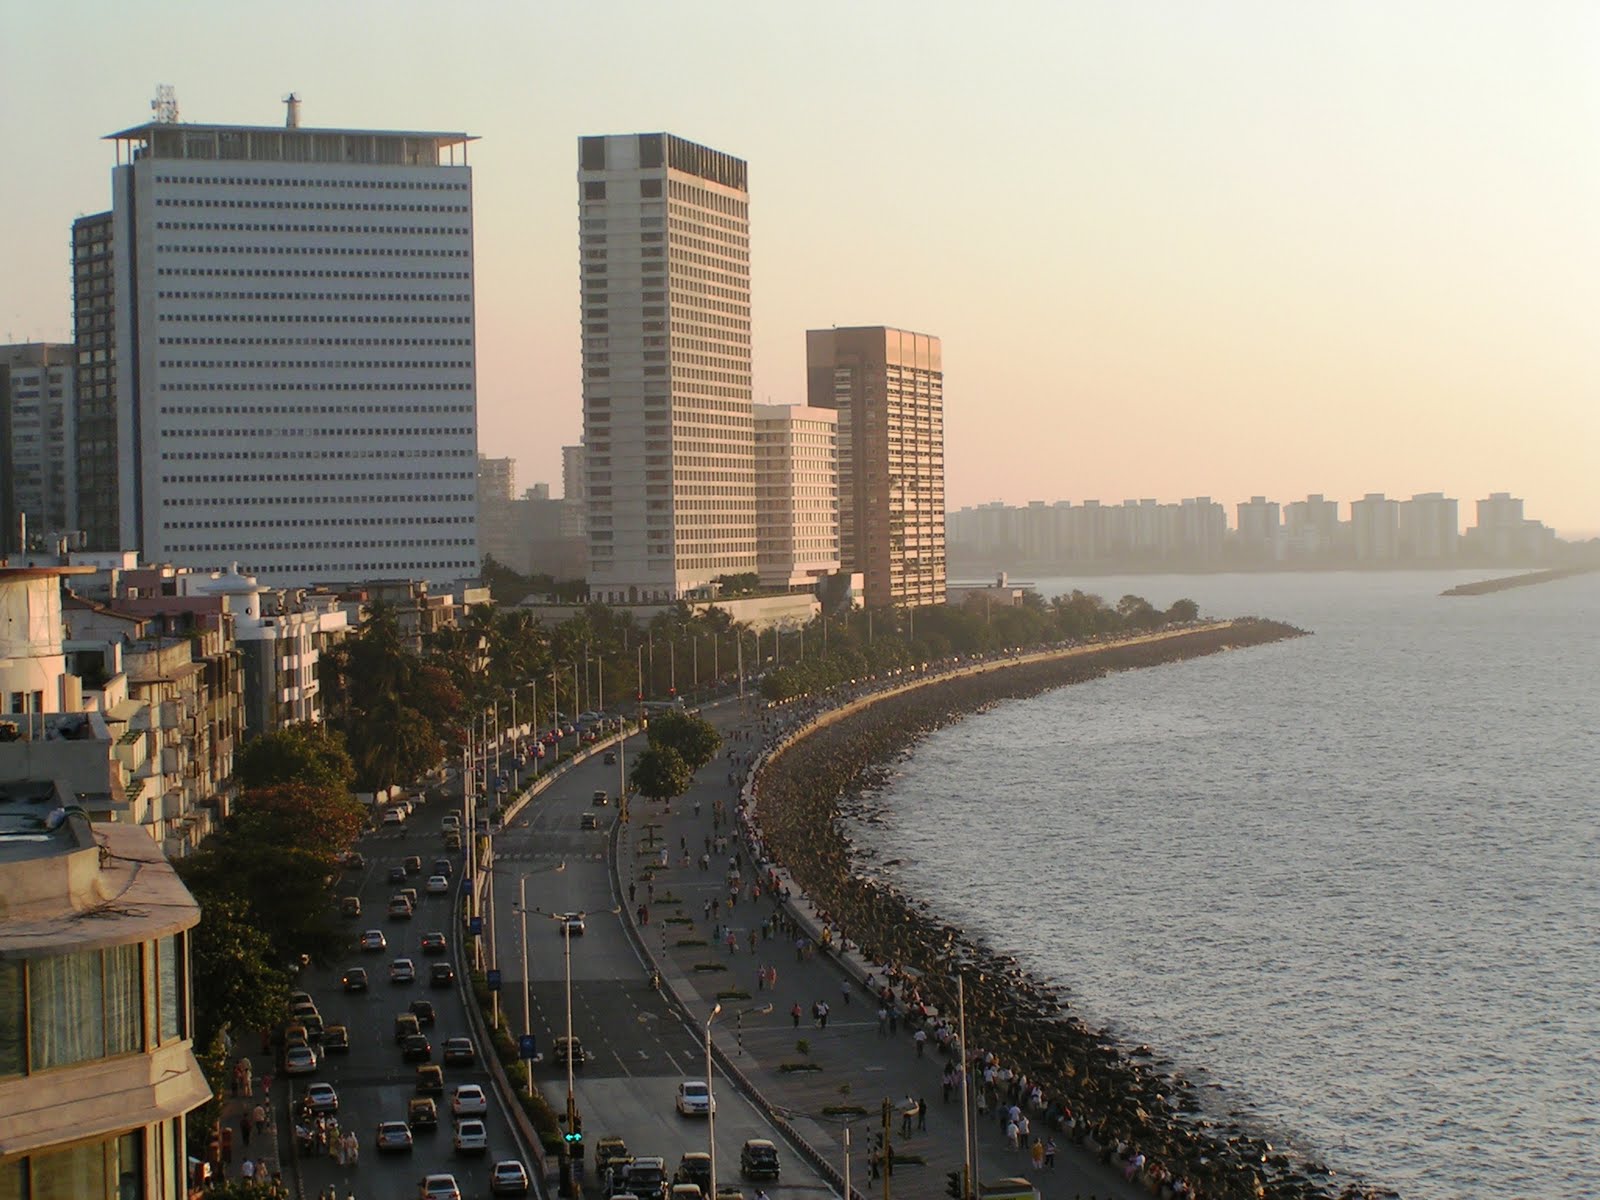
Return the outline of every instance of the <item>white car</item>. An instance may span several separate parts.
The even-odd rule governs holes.
[[[474,1116],[485,1115],[488,1108],[486,1095],[482,1087],[475,1084],[463,1084],[457,1086],[452,1101],[452,1111],[455,1117]]]
[[[453,1175],[445,1173],[437,1173],[426,1175],[422,1181],[420,1195],[423,1200],[462,1200],[462,1194]]]
[[[433,895],[448,894],[450,887],[450,879],[444,875],[431,875],[426,882],[426,890],[428,894]]]
[[[386,825],[403,825],[407,818],[405,810],[399,807],[391,807],[385,811],[382,822]]]
[[[703,1080],[683,1080],[677,1087],[675,1102],[677,1113],[686,1116],[704,1116],[714,1112],[714,1100],[711,1095],[709,1085]]]
[[[317,1056],[308,1045],[291,1046],[286,1050],[284,1072],[287,1075],[313,1074],[317,1071],[319,1064]]]
[[[415,981],[416,973],[413,960],[409,958],[398,958],[393,960],[389,969],[390,980],[392,984],[409,984]]]
[[[305,1099],[311,1112],[321,1114],[337,1113],[339,1109],[339,1098],[333,1086],[329,1084],[320,1082],[309,1085],[305,1092]]]
[[[457,1122],[453,1143],[454,1153],[459,1156],[485,1154],[488,1148],[486,1126],[482,1120],[474,1119],[467,1119]]]
[[[362,934],[360,940],[360,947],[362,951],[381,952],[387,948],[387,942],[384,933],[377,929],[369,929]]]

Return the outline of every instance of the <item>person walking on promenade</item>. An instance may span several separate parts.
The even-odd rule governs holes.
[[[880,1038],[887,1036],[887,1031],[889,1016],[888,1009],[880,1005],[877,1015],[877,1033]]]
[[[901,1135],[908,1138],[912,1133],[912,1124],[917,1108],[917,1101],[908,1093],[902,1105]]]
[[[925,1132],[927,1128],[927,1121],[928,1105],[924,1096],[918,1100],[918,1105],[917,1128],[919,1132]]]
[[[254,1108],[251,1116],[256,1132],[259,1133],[263,1131],[266,1125],[266,1112],[263,1104],[257,1104]]]
[[[1046,1167],[1053,1168],[1055,1165],[1055,1157],[1057,1148],[1055,1140],[1052,1138],[1047,1139],[1043,1149],[1043,1160]]]
[[[794,1004],[791,1010],[791,1015],[794,1028],[798,1029],[803,1012],[800,1004],[797,1000]]]
[[[924,1056],[924,1052],[927,1039],[927,1035],[925,1029],[918,1029],[914,1037],[916,1057],[921,1058]]]
[[[1008,1148],[1014,1151],[1018,1150],[1020,1145],[1020,1131],[1016,1121],[1009,1121],[1006,1126],[1005,1133]]]
[[[825,1030],[827,1026],[828,1018],[830,1014],[830,1008],[826,1001],[818,1001],[818,1011],[819,1025],[821,1029]]]
[[[1032,1143],[1030,1152],[1031,1156],[1033,1169],[1037,1171],[1043,1168],[1045,1157],[1045,1149],[1043,1144],[1037,1137]]]

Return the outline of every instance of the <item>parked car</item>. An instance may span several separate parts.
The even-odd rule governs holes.
[[[768,1139],[749,1139],[743,1143],[740,1156],[740,1171],[744,1178],[778,1180],[780,1173],[779,1157],[776,1146]]]
[[[305,1104],[311,1113],[318,1114],[333,1114],[339,1112],[339,1099],[336,1091],[331,1084],[320,1082],[309,1084],[304,1093]]]
[[[368,975],[366,969],[359,967],[353,967],[346,970],[342,977],[342,987],[345,992],[368,991]]]
[[[387,940],[382,930],[376,929],[369,929],[362,934],[360,940],[360,950],[367,952],[381,952],[387,948]]]
[[[421,950],[424,955],[432,956],[446,953],[448,949],[448,942],[444,933],[435,931],[422,934],[421,942]]]
[[[452,1112],[455,1117],[472,1116],[481,1116],[487,1113],[487,1099],[482,1086],[475,1084],[461,1084],[456,1087],[452,1100]]]
[[[443,1060],[446,1065],[474,1065],[476,1057],[474,1045],[470,1038],[461,1036],[446,1038],[442,1047]]]
[[[430,988],[441,989],[452,987],[455,978],[453,968],[448,962],[436,962],[430,965]]]
[[[708,1085],[705,1080],[684,1080],[677,1085],[675,1103],[678,1114],[685,1116],[706,1116],[713,1110],[714,1102]]]
[[[436,1129],[438,1124],[437,1104],[431,1097],[415,1096],[408,1101],[407,1110],[407,1123],[415,1131]]]
[[[380,1152],[401,1153],[410,1152],[413,1148],[413,1140],[411,1128],[405,1121],[385,1121],[378,1124],[375,1137],[376,1150]]]
[[[491,1196],[524,1196],[529,1194],[531,1186],[529,1174],[523,1164],[517,1160],[502,1160],[495,1163],[491,1171],[490,1184]]]
[[[289,1075],[314,1074],[318,1069],[319,1061],[315,1052],[308,1045],[295,1045],[287,1048],[284,1057],[284,1074]]]
[[[486,1154],[488,1148],[486,1127],[483,1121],[478,1119],[468,1119],[457,1122],[453,1142],[454,1153],[458,1156],[477,1156]]]
[[[347,1027],[341,1024],[336,1024],[328,1027],[324,1030],[321,1042],[321,1047],[324,1054],[339,1053],[349,1053],[349,1040]]]

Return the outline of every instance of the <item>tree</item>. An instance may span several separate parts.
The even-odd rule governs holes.
[[[327,888],[330,856],[298,848],[250,841],[226,827],[208,839],[199,851],[173,865],[197,899],[206,896],[235,898],[251,925],[271,943],[269,962],[283,967],[297,961],[302,954],[321,959],[338,950],[345,940],[335,926]]]
[[[272,1024],[280,1018],[287,1001],[290,977],[282,967],[274,964],[272,942],[256,925],[241,899],[226,893],[208,893],[200,897],[203,917],[191,936],[191,976],[196,1027],[195,1045],[209,1045],[216,1032],[231,1028],[237,1034]]]
[[[692,774],[714,758],[721,744],[721,737],[710,722],[701,717],[680,711],[670,710],[650,717],[648,737],[651,746],[672,748],[676,752]]]
[[[344,791],[300,784],[248,790],[242,795],[239,806],[230,824],[230,833],[247,844],[266,844],[306,850],[331,862],[334,855],[350,847],[361,833],[366,821],[365,807]]]
[[[1198,619],[1199,611],[1197,603],[1191,599],[1184,598],[1176,601],[1167,610],[1166,619],[1173,622],[1183,623],[1192,622]]]
[[[634,763],[631,774],[632,785],[645,796],[660,801],[670,801],[688,790],[693,774],[678,752],[669,746],[651,746],[641,753]]]
[[[257,737],[245,745],[235,759],[234,781],[243,789],[265,788],[283,784],[312,784],[332,789],[347,790],[354,777],[354,768],[341,736],[335,731],[317,725],[297,724]]]

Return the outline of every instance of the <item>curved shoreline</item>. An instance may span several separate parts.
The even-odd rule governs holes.
[[[864,699],[822,712],[761,763],[752,790],[757,824],[765,844],[817,907],[875,961],[899,963],[919,973],[922,994],[942,1009],[954,1006],[951,972],[962,961],[972,1046],[983,1045],[1040,1082],[1052,1099],[1070,1107],[1079,1131],[1101,1147],[1123,1142],[1192,1184],[1202,1197],[1320,1197],[1376,1194],[1355,1185],[1335,1185],[1324,1167],[1295,1161],[1237,1124],[1213,1122],[1201,1113],[1195,1089],[1178,1074],[1164,1074],[1149,1060],[1147,1048],[1124,1048],[1108,1031],[1092,1029],[1072,1015],[1059,992],[966,936],[892,883],[869,875],[840,826],[838,800],[922,735],[1002,699],[1021,698],[1123,669],[1157,665],[1301,635],[1303,631],[1273,622],[1249,620],[990,666]]]

